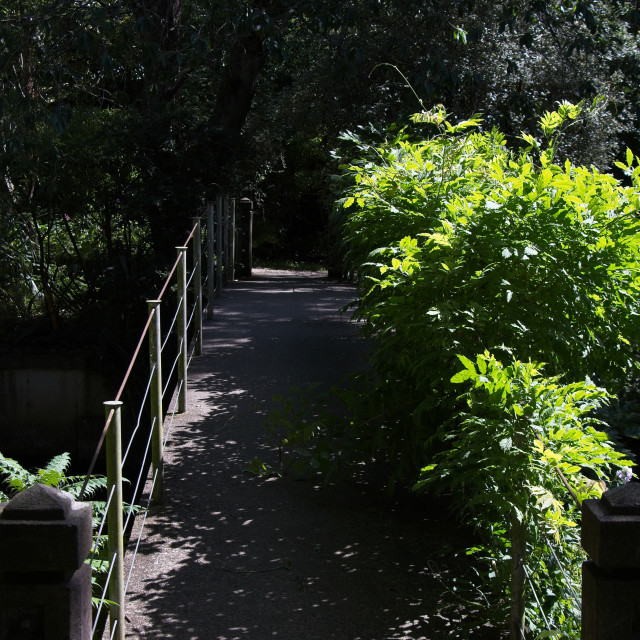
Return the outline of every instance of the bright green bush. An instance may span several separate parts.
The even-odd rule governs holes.
[[[545,631],[548,626],[562,631],[562,637],[578,638],[580,630],[580,606],[576,596],[581,590],[581,563],[586,559],[580,547],[580,503],[584,498],[599,498],[617,468],[622,478],[630,476],[630,462],[611,447],[592,411],[606,401],[608,393],[589,382],[562,384],[557,377],[545,378],[537,364],[516,361],[506,367],[487,352],[471,360],[459,357],[465,367],[452,378],[452,383],[463,384],[468,388],[460,398],[463,402],[461,411],[441,428],[440,436],[446,446],[422,472],[416,487],[446,490],[459,514],[479,532],[482,544],[469,551],[488,567],[487,575],[498,583],[491,592],[509,594],[503,601],[505,620],[510,607],[516,626],[526,610],[527,633]]]
[[[595,427],[594,411],[608,400],[608,393],[590,382],[560,383],[595,378],[616,392],[637,366],[639,294],[640,162],[628,151],[625,164],[616,163],[628,178],[629,186],[597,170],[554,159],[562,128],[576,119],[582,107],[564,103],[540,121],[546,144],[523,134],[521,149],[511,149],[499,131],[482,132],[479,116],[453,126],[442,108],[414,116],[415,125],[426,123],[438,129],[433,136],[415,142],[409,129],[375,148],[350,135],[346,138],[356,143],[360,159],[345,167],[342,206],[346,209],[345,234],[351,265],[360,275],[360,294],[355,313],[374,340],[374,390],[385,417],[373,425],[352,421],[345,440],[360,441],[364,430],[376,432],[367,438],[383,450],[386,443],[410,474],[421,456],[433,459],[422,468],[417,487],[446,489],[463,518],[478,529],[483,543],[471,551],[487,562],[487,576],[496,579],[511,621],[511,637],[518,637],[526,609],[527,631],[579,637],[579,608],[572,593],[580,592],[579,502],[586,497],[596,497],[629,465]],[[390,400],[405,408],[407,419],[388,420]],[[472,387],[460,397],[456,384],[468,381]],[[545,379],[534,362],[545,362]],[[562,570],[553,553],[567,566]]]
[[[373,367],[348,388],[333,393],[343,404],[338,412],[315,410],[311,419],[291,401],[284,401],[274,420],[297,459],[293,464],[330,474],[346,456],[364,460],[385,458],[395,466],[392,479],[418,478],[415,489],[443,489],[464,520],[479,531],[481,543],[469,552],[482,560],[495,586],[489,587],[494,603],[502,593],[500,619],[510,618],[511,638],[521,637],[523,615],[528,633],[575,638],[579,635],[580,548],[578,528],[581,500],[600,496],[608,484],[630,479],[630,465],[597,428],[596,412],[611,396],[590,378],[616,392],[633,373],[638,346],[640,203],[640,163],[630,152],[621,168],[629,179],[629,187],[595,169],[553,162],[562,126],[576,119],[581,107],[566,103],[540,120],[546,146],[523,134],[523,148],[510,150],[499,131],[481,132],[479,117],[453,126],[441,108],[415,116],[414,121],[437,127],[435,135],[415,142],[406,130],[380,146],[369,146],[350,133],[346,138],[357,145],[359,159],[343,168],[344,235],[351,267],[360,275],[355,314],[374,343]],[[460,396],[459,383],[471,384]]]
[[[346,185],[340,202],[347,212],[344,233],[352,265],[360,274],[361,294],[355,312],[376,345],[375,365],[380,382],[402,384],[405,398],[414,398],[413,427],[419,435],[409,443],[409,449],[422,442],[455,407],[457,397],[449,382],[457,367],[457,353],[470,358],[486,350],[498,354],[513,353],[518,359],[544,361],[549,375],[563,374],[576,381],[591,375],[614,390],[634,367],[638,336],[639,201],[640,168],[630,151],[624,168],[632,186],[623,186],[612,176],[590,168],[554,163],[555,144],[562,127],[578,115],[580,107],[564,104],[541,120],[546,147],[526,134],[522,150],[510,150],[499,131],[481,132],[479,117],[453,126],[441,109],[419,115],[413,119],[437,126],[437,134],[414,143],[406,130],[375,149],[352,136],[361,158],[345,168]]]
[[[414,121],[437,126],[437,134],[414,142],[406,130],[380,146],[368,146],[352,134],[344,137],[356,144],[360,158],[343,169],[344,234],[351,268],[359,274],[359,294],[354,313],[373,340],[373,367],[343,389],[334,390],[333,402],[284,400],[270,422],[294,457],[291,467],[333,474],[345,459],[385,459],[393,465],[391,480],[417,478],[414,489],[444,490],[464,521],[478,530],[480,543],[470,551],[493,584],[486,589],[501,621],[510,620],[510,637],[580,637],[580,568],[584,558],[579,541],[580,501],[601,496],[607,485],[629,480],[631,464],[608,440],[595,416],[612,395],[590,379],[617,391],[636,369],[639,322],[640,161],[629,152],[619,167],[628,176],[630,187],[595,169],[553,162],[561,127],[577,117],[581,107],[566,103],[540,120],[546,146],[524,134],[522,150],[510,150],[498,131],[481,132],[479,117],[453,126],[441,108],[415,116]],[[460,396],[459,383],[470,385]]]

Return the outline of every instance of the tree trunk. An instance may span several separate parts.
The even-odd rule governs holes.
[[[159,0],[156,6],[156,8],[160,21],[158,27],[158,36],[162,49],[166,51],[176,51],[179,44],[179,32],[181,13],[181,0]]]
[[[229,50],[228,62],[225,68],[215,108],[211,118],[212,127],[220,132],[220,142],[224,145],[233,144],[239,137],[243,126],[250,111],[255,94],[259,76],[266,62],[267,55],[263,48],[263,38],[254,32],[243,34],[239,34]]]

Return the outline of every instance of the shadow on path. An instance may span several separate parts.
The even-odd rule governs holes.
[[[458,626],[462,615],[458,600],[447,596],[446,584],[454,576],[443,555],[442,541],[454,543],[461,536],[447,518],[417,499],[393,503],[365,484],[326,488],[289,478],[260,478],[245,472],[255,455],[275,464],[278,456],[267,440],[264,423],[274,395],[314,381],[334,383],[347,371],[356,369],[365,361],[366,345],[357,335],[357,328],[338,310],[354,296],[352,288],[305,274],[261,272],[252,280],[235,284],[224,291],[213,321],[205,326],[203,355],[191,362],[187,413],[175,418],[166,455],[167,505],[148,520],[129,588],[127,637],[181,640],[287,639],[292,640],[371,640],[453,638],[472,637]],[[496,631],[480,627],[472,638],[497,638]]]

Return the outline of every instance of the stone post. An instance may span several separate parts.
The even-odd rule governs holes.
[[[70,495],[44,485],[36,485],[16,495],[10,502],[0,505],[0,639],[91,640],[91,569],[85,561],[90,549],[92,538],[91,507],[90,503],[76,503]]]
[[[237,223],[237,241],[238,245],[236,251],[236,273],[239,278],[250,278],[252,274],[252,235],[253,205],[252,201],[247,198],[243,198],[238,202]]]
[[[600,500],[584,500],[582,506],[582,545],[590,558],[583,566],[582,589],[582,640],[637,640],[640,636],[640,483],[634,482],[606,491]]]

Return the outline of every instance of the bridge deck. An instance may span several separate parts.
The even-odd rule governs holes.
[[[460,637],[452,618],[436,612],[447,608],[438,601],[443,589],[437,570],[441,542],[451,525],[403,504],[392,505],[367,485],[323,488],[311,481],[257,477],[244,471],[255,455],[277,467],[277,454],[266,433],[265,420],[275,394],[286,394],[289,388],[317,381],[337,382],[343,373],[364,363],[366,347],[352,322],[338,310],[352,299],[353,289],[311,273],[257,271],[253,279],[226,288],[216,307],[214,320],[205,324],[203,356],[193,359],[189,372],[188,413],[175,417],[166,454],[167,505],[149,518],[129,588],[127,638],[162,640],[266,640],[272,638],[294,640],[373,640]]]

